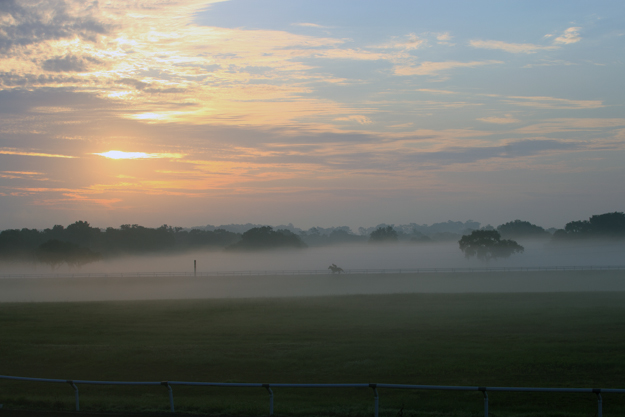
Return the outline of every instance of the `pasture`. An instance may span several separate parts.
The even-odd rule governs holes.
[[[625,292],[581,292],[511,293],[446,293],[346,295],[323,297],[20,303],[0,303],[0,374],[48,378],[134,381],[172,380],[226,382],[343,383],[388,383],[452,385],[625,388]],[[275,414],[299,416],[372,416],[373,402],[371,389],[275,389]],[[390,417],[419,415],[470,416],[482,414],[482,393],[404,391],[380,389],[380,415]],[[177,411],[218,415],[267,415],[268,395],[261,389],[174,387]],[[490,410],[494,416],[592,416],[597,412],[595,395],[575,394],[490,393]],[[80,387],[82,411],[168,411],[167,391],[161,387],[84,386]],[[6,409],[73,409],[73,391],[67,385],[0,381],[0,401]],[[604,416],[625,415],[625,395],[604,394]]]

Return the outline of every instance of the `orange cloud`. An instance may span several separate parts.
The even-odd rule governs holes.
[[[21,151],[1,150],[0,148],[0,154],[8,155],[29,156],[43,157],[54,158],[66,158],[71,159],[76,157],[73,156],[54,154],[43,153],[35,152]]]

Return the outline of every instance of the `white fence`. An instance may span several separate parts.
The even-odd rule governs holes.
[[[374,417],[379,417],[379,398],[378,389],[399,389],[453,391],[478,391],[483,393],[484,409],[484,416],[488,417],[489,413],[488,392],[547,392],[595,394],[597,399],[597,416],[602,417],[603,400],[601,393],[625,393],[625,389],[581,388],[500,387],[456,386],[424,385],[389,384],[362,383],[358,384],[299,384],[277,383],[232,383],[171,381],[151,382],[100,381],[51,379],[7,376],[0,375],[0,379],[22,381],[54,383],[67,383],[74,389],[76,411],[80,410],[78,385],[109,385],[162,386],[166,388],[168,393],[171,413],[175,412],[173,391],[172,386],[189,386],[262,388],[266,389],[269,395],[269,416],[274,414],[274,393],[272,388],[369,388],[373,389],[374,407]]]
[[[319,270],[247,270],[233,271],[191,272],[101,272],[89,273],[85,272],[63,273],[42,273],[38,274],[20,273],[0,274],[0,279],[17,278],[87,278],[92,277],[96,278],[111,277],[173,277],[178,276],[182,277],[197,276],[258,276],[281,275],[322,275],[333,274],[327,269]],[[533,267],[503,267],[443,268],[365,269],[345,269],[342,274],[408,274],[431,273],[475,273],[498,272],[536,272],[559,271],[594,271],[625,270],[625,265],[600,266],[590,265],[586,266],[555,266]]]

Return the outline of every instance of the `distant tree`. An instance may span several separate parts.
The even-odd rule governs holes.
[[[594,215],[590,217],[589,222],[591,226],[592,233],[596,236],[601,237],[625,237],[625,213],[621,212],[614,212],[612,213],[607,213],[600,215]]]
[[[564,229],[557,230],[553,236],[554,241],[568,240],[572,239],[599,238],[621,239],[625,238],[625,213],[621,212],[614,212],[597,215],[593,215],[588,220],[578,221],[574,221],[567,223]]]
[[[545,238],[551,235],[541,227],[526,221],[522,221],[517,219],[517,220],[503,224],[497,227],[497,231],[505,238],[521,239],[526,238]]]
[[[61,264],[65,263],[71,266],[78,266],[99,260],[101,258],[100,254],[94,252],[89,249],[70,242],[64,242],[57,240],[49,240],[39,246],[36,253],[37,259],[41,262],[49,264],[53,268]]]
[[[242,234],[240,241],[229,246],[225,249],[232,250],[261,250],[283,248],[304,248],[308,246],[303,242],[299,236],[285,229],[275,230],[270,226],[254,227]]]
[[[371,242],[379,242],[377,243],[386,242],[396,242],[398,239],[398,233],[394,230],[392,226],[387,226],[385,227],[378,227],[375,231],[371,232],[369,240]]]
[[[91,242],[99,236],[101,232],[99,228],[91,227],[89,223],[85,221],[76,221],[75,223],[68,225],[64,232],[64,240],[83,246],[89,246]]]
[[[512,240],[502,240],[500,235],[497,231],[483,230],[475,230],[469,235],[463,236],[459,241],[459,246],[467,258],[475,256],[482,261],[486,261],[497,258],[506,258],[517,252],[522,253],[525,249],[516,242]]]
[[[133,224],[123,224],[118,230],[109,226],[104,233],[104,237],[106,244],[107,251],[110,253],[143,253],[173,250],[175,246],[175,230],[172,226],[164,225],[158,228],[149,228]]]
[[[239,233],[230,232],[223,229],[207,230],[193,229],[189,231],[176,230],[175,235],[175,241],[177,249],[208,248],[223,248],[240,240],[241,236]]]

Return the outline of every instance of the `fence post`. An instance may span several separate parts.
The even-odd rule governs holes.
[[[160,383],[168,389],[169,398],[170,402],[170,410],[173,414],[175,412],[173,395],[173,391],[171,387],[168,382],[169,381],[164,381]]]
[[[263,384],[263,387],[266,388],[269,394],[270,402],[269,414],[270,416],[273,415],[274,411],[274,396],[273,392],[270,387],[269,384]]]
[[[377,389],[377,384],[369,384],[369,387],[373,389],[374,393],[374,417],[378,417],[379,411],[379,397]]]
[[[598,407],[597,417],[602,417],[602,404],[601,389],[593,389],[593,393],[594,393],[597,395]]]
[[[488,409],[488,396],[486,391],[486,387],[479,387],[478,390],[482,392],[484,396],[484,416],[487,417],[488,417],[489,410]]]
[[[75,395],[75,407],[76,411],[79,411],[79,391],[77,387],[72,380],[67,380],[69,381],[65,381],[74,389]]]

